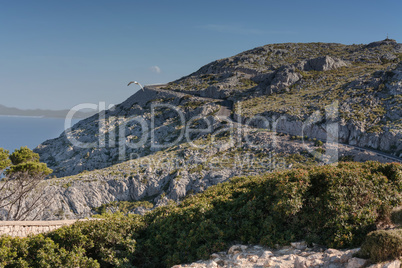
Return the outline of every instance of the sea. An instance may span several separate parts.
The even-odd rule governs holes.
[[[8,149],[11,153],[16,149],[26,145],[29,149],[33,149],[46,140],[56,138],[64,131],[65,118],[51,118],[14,116],[0,116],[0,148]],[[72,124],[76,123],[81,119],[73,119]]]

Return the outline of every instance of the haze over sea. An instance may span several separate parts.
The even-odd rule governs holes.
[[[62,118],[48,118],[28,117],[6,116],[0,116],[0,148],[4,148],[12,152],[17,148],[24,146],[28,146],[28,148],[33,149],[46,140],[58,137],[64,130],[64,124],[65,120]],[[79,121],[78,119],[73,120],[73,124]]]

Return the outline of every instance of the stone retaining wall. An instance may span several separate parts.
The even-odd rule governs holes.
[[[74,224],[77,220],[61,220],[59,221],[0,221],[0,235],[7,235],[15,237],[25,237],[31,234],[35,235],[36,234],[44,233],[52,231],[57,229],[63,226]],[[84,220],[80,220],[79,221],[86,221]]]

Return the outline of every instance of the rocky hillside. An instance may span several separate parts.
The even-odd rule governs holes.
[[[326,135],[324,128],[307,127],[302,134],[300,125],[314,113],[325,114],[325,108],[334,103],[339,111],[339,142],[382,150],[398,156],[402,155],[401,131],[402,126],[402,45],[391,39],[366,45],[348,45],[319,43],[299,44],[277,44],[260,47],[239,54],[233,57],[210,63],[191,75],[170,83],[161,89],[150,87],[134,95],[113,109],[106,112],[104,121],[97,115],[82,121],[56,139],[47,141],[37,147],[35,151],[41,155],[41,160],[45,162],[53,169],[56,176],[72,175],[87,170],[100,169],[131,158],[151,154],[159,148],[151,144],[154,135],[153,143],[166,144],[172,141],[185,142],[185,137],[177,140],[186,123],[195,116],[207,119],[202,123],[209,122],[213,127],[211,133],[219,127],[214,117],[220,109],[222,100],[228,100],[236,104],[231,108],[232,118],[241,123],[256,116],[262,116],[270,120],[282,116],[275,129],[295,135],[324,139]],[[180,118],[177,111],[169,107],[157,107],[152,117],[151,105],[156,103],[175,106],[181,111],[184,118]],[[75,146],[71,143],[72,139],[86,144]],[[259,120],[251,122],[258,127],[264,127]],[[322,126],[325,122],[325,118],[315,124]],[[152,119],[156,128],[151,131]],[[144,139],[140,146],[140,139]]]
[[[159,149],[158,144],[169,144],[165,148],[179,137],[182,132],[182,123],[194,116],[211,116],[219,110],[219,105],[208,99],[197,97],[191,97],[185,94],[151,89],[140,91],[129,98],[124,102],[103,113],[88,118],[79,122],[70,129],[62,133],[60,137],[44,142],[34,150],[41,155],[41,161],[45,161],[57,177],[77,174],[81,172],[107,167],[120,162],[152,154]],[[182,113],[183,118],[179,118],[177,111],[168,107],[177,107]],[[152,113],[151,106],[163,103],[164,107],[156,107]],[[151,123],[153,127],[151,131]],[[151,132],[153,137],[152,141]]]
[[[278,126],[279,130],[297,135],[302,135],[300,125],[313,114],[319,112],[323,114],[327,106],[335,103],[339,111],[339,141],[361,147],[367,147],[389,152],[398,156],[402,155],[401,131],[402,127],[402,50],[402,45],[393,40],[388,39],[383,41],[371,43],[367,45],[351,45],[316,43],[302,44],[278,44],[268,45],[250,50],[229,58],[216,61],[203,67],[195,73],[169,84],[166,88],[181,92],[192,92],[199,96],[226,98],[236,103],[234,111],[235,118],[252,118],[258,116],[269,118],[284,117],[282,126]],[[315,129],[311,131],[307,129],[304,135],[322,138],[326,135],[325,131]]]
[[[43,219],[86,217],[91,215],[97,207],[114,202],[125,201],[148,201],[157,206],[165,204],[170,200],[179,201],[190,193],[202,192],[207,188],[235,176],[255,174],[302,165],[333,163],[341,159],[353,159],[357,161],[376,160],[383,162],[401,161],[402,151],[402,45],[391,39],[364,45],[350,45],[315,43],[303,44],[272,44],[246,51],[235,56],[210,63],[196,72],[171,83],[159,86],[148,86],[113,108],[81,121],[55,139],[49,140],[38,146],[35,150],[54,172],[50,183],[55,197]],[[135,207],[136,212],[142,211]]]

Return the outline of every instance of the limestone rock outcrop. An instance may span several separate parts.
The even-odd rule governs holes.
[[[353,254],[359,251],[359,248],[345,250],[327,249],[318,247],[308,248],[304,242],[292,243],[292,246],[284,247],[277,249],[266,248],[259,246],[233,245],[227,252],[212,253],[209,260],[203,260],[188,264],[176,265],[172,268],[207,268],[230,267],[246,267],[251,268],[264,267],[287,268],[327,267],[336,268],[359,268],[363,267],[376,268],[383,268],[400,267],[401,261],[397,260],[376,264],[369,265],[368,261],[364,259],[353,257]]]
[[[347,63],[337,58],[333,58],[329,56],[323,56],[306,61],[306,62],[303,69],[305,71],[309,71],[313,70],[318,71],[326,71],[336,69],[338,68],[347,66]]]

